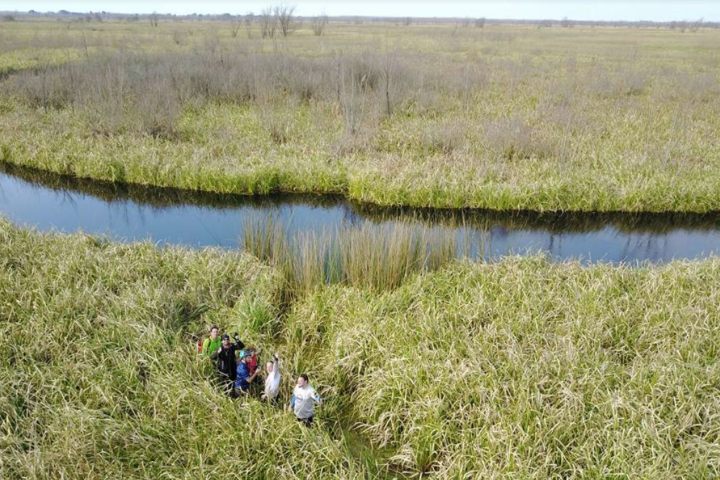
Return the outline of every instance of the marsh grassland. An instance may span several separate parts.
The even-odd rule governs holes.
[[[720,264],[717,260],[644,268],[551,264],[541,258],[509,258],[494,264],[450,263],[433,272],[417,271],[396,288],[378,286],[376,272],[363,282],[340,282],[294,291],[281,272],[244,253],[157,248],[147,244],[125,246],[81,235],[55,236],[24,230],[0,223],[0,371],[4,386],[0,398],[0,477],[5,478],[200,478],[236,474],[254,478],[389,478],[433,475],[439,478],[714,478],[720,474],[720,395],[719,338]],[[228,399],[212,385],[210,365],[197,357],[191,337],[216,322],[249,342],[280,353],[285,360],[284,401],[294,374],[306,370],[326,400],[314,429],[305,429],[288,414],[252,399],[242,402]]]
[[[720,30],[707,28],[694,31],[601,26],[568,28],[488,24],[481,28],[451,24],[331,23],[319,37],[307,22],[287,37],[263,38],[257,21],[248,27],[220,21],[161,21],[155,28],[145,21],[65,22],[50,20],[0,22],[0,160],[83,177],[220,192],[248,193],[294,192],[341,193],[357,200],[385,205],[581,211],[708,211],[720,209],[719,79]]]
[[[290,238],[271,222],[246,226],[242,251],[126,245],[84,235],[44,234],[0,221],[0,478],[350,478],[638,478],[720,478],[720,259],[655,266],[556,264],[541,256],[509,257],[487,263],[453,259],[454,239],[399,223],[388,232],[359,228]],[[494,24],[328,23],[319,36],[308,21],[287,36],[262,37],[263,24],[164,18],[153,25],[140,20],[69,21],[2,17],[0,24],[0,162],[91,179],[238,194],[285,192],[338,193],[363,202],[392,205],[557,211],[720,211],[720,61],[719,30],[575,26],[571,28]],[[284,359],[281,401],[287,401],[295,375],[306,371],[325,400],[312,429],[303,428],[290,414],[254,399],[231,400],[213,384],[212,366],[195,352],[195,340],[213,323]],[[157,191],[157,206],[174,203]]]

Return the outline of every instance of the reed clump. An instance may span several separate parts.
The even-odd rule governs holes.
[[[322,285],[339,284],[370,288],[379,291],[396,288],[415,274],[436,270],[456,258],[457,242],[454,234],[435,231],[431,228],[407,223],[389,224],[379,230],[366,225],[357,227],[350,225],[317,233],[301,233],[290,238],[280,224],[271,219],[266,221],[249,220],[244,229],[243,248],[283,272],[289,288],[296,293],[306,293]]]

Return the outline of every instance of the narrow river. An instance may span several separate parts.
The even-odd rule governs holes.
[[[121,186],[40,173],[3,164],[0,168],[0,215],[21,226],[30,226],[42,231],[85,232],[127,242],[147,240],[161,244],[176,244],[196,248],[210,246],[235,248],[240,245],[243,229],[249,222],[272,218],[290,233],[331,231],[340,227],[355,226],[376,229],[379,234],[401,221],[419,227],[456,235],[463,252],[475,258],[493,259],[505,255],[544,252],[555,260],[578,259],[584,262],[646,262],[662,263],[675,259],[696,259],[720,254],[720,214],[565,214],[503,213],[472,210],[460,211],[372,207],[355,203],[338,197],[298,195],[275,195],[264,197],[227,196],[133,186]]]

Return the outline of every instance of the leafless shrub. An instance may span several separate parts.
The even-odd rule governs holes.
[[[372,122],[377,122],[379,111],[389,115],[397,108],[407,105],[421,88],[417,66],[409,64],[398,54],[356,54],[334,58],[307,58],[278,53],[273,54],[233,52],[225,51],[215,37],[209,38],[192,52],[168,54],[117,54],[105,57],[90,57],[87,61],[9,74],[0,85],[0,95],[16,97],[31,106],[45,109],[71,107],[85,111],[102,132],[109,133],[129,128],[143,128],[147,133],[157,136],[170,136],[173,132],[171,125],[183,108],[201,106],[207,102],[237,103],[262,102],[283,98],[308,104],[312,102],[335,102],[344,117],[346,133],[353,136]],[[134,112],[153,107],[169,121],[164,123],[151,112],[136,117]],[[276,139],[282,142],[282,135],[277,134]]]
[[[371,131],[378,123],[380,104],[377,100],[378,89],[380,80],[379,73],[374,66],[368,55],[355,58],[337,58],[335,64],[336,74],[335,79],[337,100],[344,122],[343,136],[337,149],[347,152],[360,150],[372,136]]]
[[[174,139],[177,135],[176,124],[181,112],[181,106],[177,99],[172,95],[172,91],[164,87],[162,83],[158,82],[150,88],[140,92],[134,103],[132,110],[137,116],[139,123],[140,130],[147,133],[156,138]]]
[[[393,107],[391,99],[391,87],[394,91],[396,82],[396,76],[398,64],[396,58],[390,54],[386,54],[382,67],[383,91],[385,110],[386,115],[392,115]]]
[[[12,15],[6,14],[1,17],[1,20],[4,22],[13,22],[15,21],[15,17]]]
[[[350,57],[344,60],[341,67],[345,83],[351,82],[353,86],[358,92],[375,101],[381,106],[386,115],[391,115],[396,108],[412,100],[413,90],[417,81],[421,76],[409,66],[400,52],[387,52],[380,54],[368,53]]]
[[[341,71],[339,81],[339,88],[338,99],[343,116],[346,134],[351,136],[356,134],[362,121],[366,109],[367,103],[362,95],[362,88],[357,76],[351,71],[349,75],[345,75]]]
[[[248,39],[252,38],[252,27],[255,20],[255,15],[251,12],[244,16],[243,22],[245,26]]]
[[[317,17],[313,18],[311,26],[313,31],[314,35],[321,36],[324,32],[329,20],[327,15],[322,15]]]
[[[269,7],[262,10],[260,14],[259,18],[261,33],[262,38],[273,38],[277,29],[277,20],[272,8]]]
[[[287,37],[293,30],[293,15],[295,8],[294,6],[280,5],[273,8],[275,18],[278,25],[283,36],[283,37]]]
[[[238,17],[231,22],[230,28],[231,38],[237,38],[238,35],[242,25],[242,22]]]
[[[46,111],[50,109],[59,109],[68,105],[72,100],[75,89],[73,82],[74,69],[72,66],[54,67],[45,65],[19,75],[11,75],[6,84],[8,92],[13,92],[27,102],[31,107],[42,108]]]

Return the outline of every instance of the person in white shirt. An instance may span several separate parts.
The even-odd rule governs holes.
[[[294,388],[290,403],[290,407],[298,420],[308,427],[312,425],[314,414],[314,408],[316,404],[320,404],[321,400],[314,388],[310,385],[306,374],[301,374],[298,378],[296,387]]]
[[[265,380],[265,386],[262,398],[273,404],[277,399],[279,393],[281,377],[280,376],[280,362],[277,354],[273,354],[273,360],[266,363],[267,376]]]

